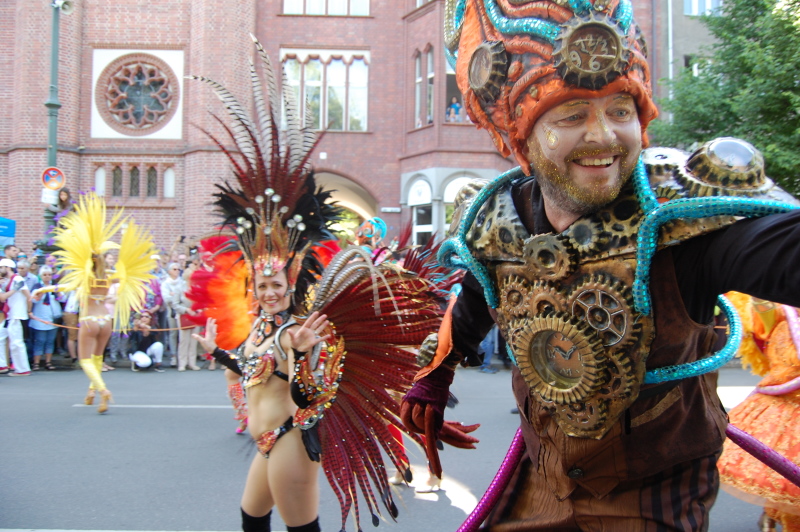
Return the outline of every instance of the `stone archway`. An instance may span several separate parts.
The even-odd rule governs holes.
[[[343,207],[355,213],[363,219],[368,219],[378,214],[378,203],[371,193],[355,182],[347,178],[340,175],[328,172],[321,171],[315,173],[315,177],[317,184],[325,189],[333,190],[332,199],[337,202]]]

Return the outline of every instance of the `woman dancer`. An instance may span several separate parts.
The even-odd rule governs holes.
[[[139,310],[145,293],[145,285],[151,278],[152,261],[148,258],[153,245],[148,235],[129,219],[122,219],[122,211],[118,211],[107,224],[105,201],[92,192],[79,199],[74,212],[61,219],[60,224],[55,230],[54,244],[61,249],[55,253],[64,274],[57,287],[61,291],[76,290],[80,305],[80,312],[78,336],[78,356],[80,365],[91,382],[84,402],[91,406],[97,393],[101,396],[98,412],[105,413],[112,396],[102,378],[103,352],[112,332],[112,319],[121,326],[128,323],[131,309]],[[120,249],[116,272],[107,275],[103,254],[110,249]],[[119,283],[114,316],[110,315],[104,304],[111,283]],[[124,226],[120,245],[110,240]],[[117,272],[125,272],[124,276]]]
[[[753,372],[764,377],[759,383],[755,391],[729,413],[731,423],[756,438],[796,464],[800,465],[800,431],[796,422],[800,407],[800,359],[798,355],[800,343],[800,319],[795,308],[755,299],[743,294],[733,293],[727,295],[735,305],[742,318],[745,334],[739,351],[743,364],[751,366]],[[781,524],[783,532],[800,532],[800,488],[736,445],[728,439],[718,463],[723,489],[744,500],[765,507],[759,523],[761,532],[777,531],[776,524]]]
[[[359,489],[377,526],[381,503],[393,518],[397,515],[383,461],[383,450],[397,468],[408,469],[408,461],[386,426],[399,423],[399,403],[391,396],[409,390],[416,366],[412,348],[436,329],[443,313],[431,282],[391,265],[373,265],[365,250],[355,247],[339,252],[323,270],[321,260],[331,249],[321,242],[335,240],[328,227],[338,218],[339,209],[327,203],[330,193],[317,189],[309,162],[316,140],[313,131],[301,127],[298,110],[291,91],[284,92],[286,108],[282,110],[266,52],[256,43],[268,82],[264,87],[253,65],[250,72],[257,122],[250,118],[232,94],[213,80],[197,78],[212,85],[231,115],[235,126],[227,130],[241,155],[233,155],[212,137],[231,160],[238,186],[218,185],[215,202],[224,230],[234,234],[212,252],[207,271],[193,274],[190,297],[207,318],[205,335],[197,337],[222,365],[242,374],[249,407],[248,424],[259,450],[251,467],[241,504],[244,531],[268,531],[272,507],[276,505],[289,531],[318,532],[317,460],[339,499],[342,512],[342,529],[351,510],[359,524]],[[285,142],[277,126],[283,111],[287,124]],[[313,299],[306,297],[313,282]],[[461,434],[475,429],[460,427]],[[195,276],[207,274],[199,283]]]
[[[251,465],[241,503],[243,530],[266,530],[269,525],[272,507],[277,506],[289,532],[318,530],[317,510],[319,497],[317,480],[319,463],[311,459],[303,444],[300,430],[292,430],[294,414],[298,407],[292,399],[289,381],[296,360],[295,353],[307,353],[328,337],[319,335],[329,326],[324,314],[312,313],[302,326],[289,324],[291,308],[290,302],[294,287],[290,287],[284,268],[273,275],[264,275],[263,270],[255,273],[255,292],[260,311],[247,339],[234,356],[236,361],[235,368],[242,371],[249,409],[249,430],[257,445],[260,455],[255,456]],[[219,349],[216,343],[217,330],[216,321],[212,318],[207,321],[205,336],[195,335],[207,351],[215,354],[220,362],[231,366],[231,355]]]

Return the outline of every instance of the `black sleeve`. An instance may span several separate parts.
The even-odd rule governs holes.
[[[478,346],[491,329],[494,323],[484,296],[483,289],[477,280],[471,272],[467,272],[462,282],[462,291],[453,307],[452,316],[452,338],[455,351],[462,359],[466,359],[466,365],[474,366],[482,364],[481,357],[478,353]]]
[[[221,363],[221,364],[235,373],[241,376],[242,372],[238,365],[236,358],[232,356],[229,352],[218,347],[211,353],[215,360]]]
[[[304,391],[300,389],[300,383],[298,375],[298,371],[300,370],[300,363],[307,354],[306,352],[299,352],[295,351],[294,355],[295,359],[295,374],[290,383],[290,393],[293,401],[299,408],[304,409],[311,405],[311,401]]]
[[[139,331],[131,331],[128,338],[128,348],[129,354],[134,353],[140,350],[139,346],[141,342],[140,339],[141,335]]]
[[[717,295],[730,291],[737,291],[778,303],[800,307],[800,210],[787,213],[777,214],[755,219],[744,219],[718,231],[692,239],[674,248],[673,253],[676,272],[682,297],[690,316],[699,323],[708,323],[713,316],[713,308]]]

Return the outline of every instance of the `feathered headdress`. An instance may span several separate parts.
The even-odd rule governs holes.
[[[118,210],[106,224],[106,204],[102,198],[92,192],[81,197],[76,204],[73,212],[62,218],[54,232],[54,244],[60,249],[54,253],[58,260],[58,264],[66,272],[59,282],[60,290],[76,290],[82,307],[86,305],[91,289],[99,284],[95,272],[95,262],[103,260],[102,254],[111,250],[120,250],[115,271],[109,273],[104,283],[116,280],[119,284],[115,309],[115,321],[117,329],[126,330],[131,310],[137,311],[141,308],[145,293],[145,286],[153,276],[151,272],[155,263],[150,257],[154,246],[148,232],[134,223],[131,218],[124,218],[122,209]],[[120,244],[110,241],[119,230],[123,230]]]
[[[233,231],[237,238],[215,251],[225,253],[238,247],[253,271],[269,276],[285,269],[290,287],[295,287],[301,302],[309,283],[322,271],[313,253],[307,253],[314,243],[333,238],[328,227],[339,218],[340,209],[326,202],[331,192],[318,190],[308,160],[319,139],[310,128],[301,127],[298,105],[291,90],[284,90],[282,107],[269,55],[253,36],[266,81],[266,93],[254,63],[250,61],[250,74],[257,120],[251,119],[234,96],[222,84],[204,77],[188,76],[212,85],[233,120],[230,128],[215,116],[236,146],[241,156],[237,157],[209,132],[203,130],[231,161],[238,184],[238,189],[228,183],[216,185],[219,191],[214,194],[217,213],[222,217],[221,227]],[[282,109],[285,115],[286,129],[283,139],[278,126]],[[284,74],[284,86],[289,87]]]

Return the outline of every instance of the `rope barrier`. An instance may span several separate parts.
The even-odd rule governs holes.
[[[47,321],[32,315],[30,315],[29,318],[47,325],[51,325],[58,328],[77,330],[79,329],[79,325],[78,327],[69,326],[61,324],[54,323],[50,321]],[[161,332],[174,331],[189,330],[197,327],[202,327],[198,325],[193,325],[189,326],[174,328],[166,328],[162,329],[158,328],[151,328],[150,331],[153,332]]]

